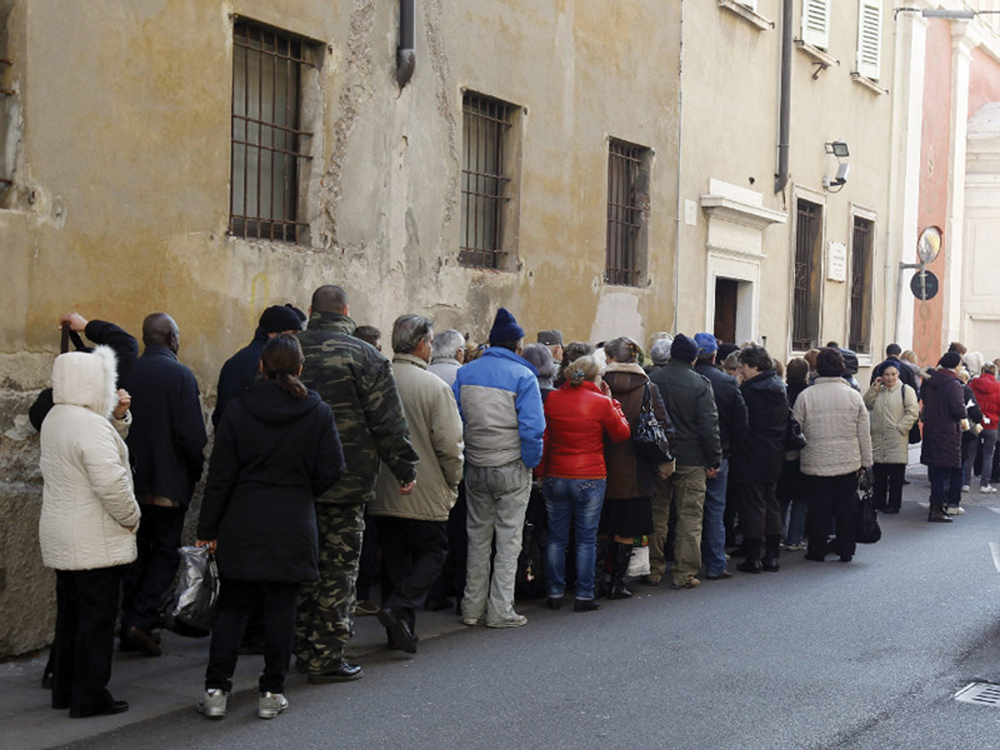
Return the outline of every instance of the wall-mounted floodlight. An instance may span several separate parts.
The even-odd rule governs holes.
[[[849,156],[849,150],[846,142],[840,141],[834,141],[824,144],[825,148],[827,154],[831,154],[835,156],[839,159],[844,158]]]

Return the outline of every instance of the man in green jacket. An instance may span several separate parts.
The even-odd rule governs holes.
[[[418,457],[410,441],[409,431],[389,362],[370,345],[353,336],[357,324],[350,318],[346,292],[336,285],[320,286],[313,295],[308,328],[298,335],[306,358],[301,379],[306,386],[317,391],[333,410],[347,467],[340,481],[315,501],[319,542],[319,582],[304,587],[299,601],[295,652],[298,665],[304,665],[310,683],[319,684],[361,678],[361,667],[347,662],[342,649],[353,633],[355,590],[364,523],[364,504],[372,499],[381,460],[393,474],[403,495],[413,492]]]

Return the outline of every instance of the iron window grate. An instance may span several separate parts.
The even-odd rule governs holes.
[[[980,682],[974,682],[959,690],[955,695],[955,700],[962,702],[985,706],[1000,707],[1000,685]]]
[[[615,285],[637,286],[640,280],[639,235],[642,225],[643,204],[636,186],[646,148],[613,139],[609,143],[608,172],[606,259],[605,282]]]

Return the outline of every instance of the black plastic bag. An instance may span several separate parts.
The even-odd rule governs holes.
[[[211,630],[216,617],[220,585],[218,569],[215,559],[207,547],[183,546],[179,548],[180,562],[178,574],[173,591],[169,593],[162,612],[162,616],[165,627],[181,635],[197,637],[207,635]]]

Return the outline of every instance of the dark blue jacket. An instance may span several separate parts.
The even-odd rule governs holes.
[[[169,348],[159,345],[147,345],[143,354],[132,367],[130,387],[133,422],[126,441],[135,464],[135,491],[137,495],[149,493],[166,497],[187,508],[194,488],[201,475],[207,438],[199,398],[198,384],[192,372],[178,361],[177,357]]]
[[[741,390],[748,412],[748,431],[743,440],[733,441],[730,474],[730,481],[753,484],[763,484],[778,481],[784,463],[785,445],[790,413],[784,382],[779,378],[774,370],[768,370],[742,383]]]
[[[959,421],[968,417],[964,399],[964,386],[954,371],[938,367],[929,379],[925,380],[921,391],[923,403],[922,420],[924,424],[921,449],[921,464],[942,468],[957,468],[962,466],[962,431]]]
[[[706,361],[699,360],[694,367],[695,371],[709,380],[712,386],[719,419],[719,430],[723,455],[728,458],[731,454],[731,445],[733,440],[742,440],[748,428],[747,417],[747,408],[737,380]]]
[[[217,428],[228,404],[254,382],[259,372],[259,364],[263,349],[268,340],[268,334],[259,326],[250,344],[240,350],[224,363],[219,375],[216,405],[211,418],[213,426]]]

